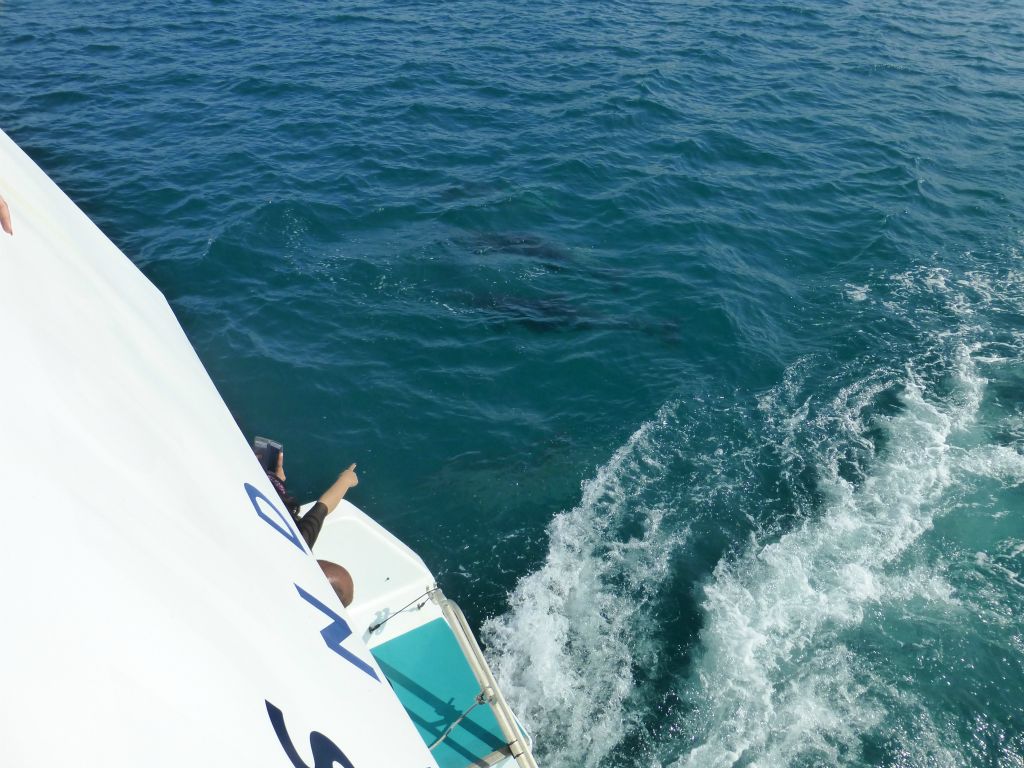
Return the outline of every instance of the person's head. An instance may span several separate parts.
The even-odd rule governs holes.
[[[354,598],[354,584],[350,573],[343,567],[332,562],[323,560],[317,561],[340,600],[345,607],[349,606],[352,602]]]

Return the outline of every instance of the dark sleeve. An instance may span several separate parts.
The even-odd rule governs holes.
[[[297,525],[300,533],[307,544],[311,549],[314,544],[319,534],[325,519],[328,513],[328,509],[324,503],[317,501],[302,517],[297,519]]]

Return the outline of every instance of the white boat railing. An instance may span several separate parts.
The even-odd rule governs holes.
[[[483,698],[491,707],[503,736],[519,768],[538,768],[527,739],[505,699],[485,659],[478,643],[466,620],[462,611],[456,603],[446,598],[439,588],[433,596],[452,630],[461,649],[480,686]]]

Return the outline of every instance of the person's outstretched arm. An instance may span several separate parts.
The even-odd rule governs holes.
[[[309,511],[298,520],[299,531],[311,549],[318,536],[327,515],[334,511],[340,501],[345,495],[348,489],[357,485],[359,481],[355,471],[356,464],[352,464],[340,474],[337,480],[321,495],[319,499]]]
[[[355,470],[357,465],[353,463],[339,475],[337,479],[320,497],[319,501],[325,505],[328,513],[333,511],[349,489],[358,485],[359,480]]]

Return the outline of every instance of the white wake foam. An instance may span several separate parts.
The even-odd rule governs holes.
[[[671,560],[686,534],[664,525],[667,509],[651,499],[649,489],[663,479],[666,469],[666,443],[660,435],[674,429],[674,408],[670,403],[651,421],[642,426],[582,488],[582,500],[573,510],[556,515],[549,527],[550,547],[543,567],[521,580],[510,597],[510,612],[484,623],[483,632],[502,689],[535,737],[541,763],[553,766],[594,766],[623,738],[631,724],[627,701],[634,689],[634,664],[653,665],[655,650],[644,635],[644,611],[670,573]],[[642,522],[639,537],[621,530]]]
[[[536,736],[542,763],[549,767],[627,765],[683,768],[866,764],[880,748],[899,765],[949,766],[985,762],[949,731],[949,720],[937,721],[920,689],[904,683],[857,641],[865,633],[885,645],[888,611],[916,604],[963,614],[1007,611],[975,604],[951,585],[943,564],[919,561],[922,537],[971,490],[1024,484],[1024,419],[1019,409],[988,402],[980,419],[985,370],[1016,369],[1024,362],[1024,335],[1011,327],[993,333],[992,318],[1019,314],[1024,305],[1024,273],[952,272],[929,267],[898,274],[851,299],[883,305],[921,344],[907,367],[890,367],[907,349],[907,339],[893,336],[893,348],[841,370],[823,372],[811,357],[791,365],[781,385],[760,397],[756,414],[742,404],[713,413],[698,403],[702,424],[684,430],[678,404],[668,404],[584,484],[580,504],[551,521],[548,557],[537,571],[523,578],[510,598],[510,611],[483,627],[501,684]],[[636,668],[657,663],[658,643],[672,642],[656,629],[655,601],[668,599],[673,556],[683,551],[679,517],[688,515],[697,534],[723,514],[750,522],[750,540],[719,562],[703,593],[704,628],[690,674],[678,682],[681,715],[659,714],[654,695],[638,686]],[[974,568],[1016,589],[1024,547],[1019,537],[969,555]],[[624,754],[623,739],[662,722],[646,754]],[[745,442],[729,434],[722,414],[751,426]],[[782,478],[777,488],[757,485],[766,468]],[[671,465],[681,451],[695,469],[693,477]],[[1002,408],[995,441],[991,411]],[[641,532],[632,538],[623,533],[632,523]]]
[[[887,717],[883,682],[873,678],[872,670],[843,645],[843,632],[860,624],[871,604],[886,599],[886,566],[894,562],[931,526],[940,498],[954,479],[956,454],[949,441],[953,433],[969,428],[979,410],[984,384],[966,347],[958,347],[952,392],[940,401],[929,397],[914,371],[909,371],[899,412],[884,421],[885,447],[861,482],[855,484],[843,478],[836,456],[820,455],[820,482],[828,497],[821,516],[809,520],[771,544],[752,547],[736,561],[720,563],[705,590],[702,650],[691,695],[695,708],[686,725],[698,745],[676,762],[678,768],[747,765],[839,764],[859,761],[860,738]],[[912,761],[954,766],[959,757],[941,745],[941,739],[922,711],[920,729],[912,743],[925,753]],[[858,410],[862,405],[832,416],[863,430]],[[840,402],[857,403],[863,399],[845,396]]]

